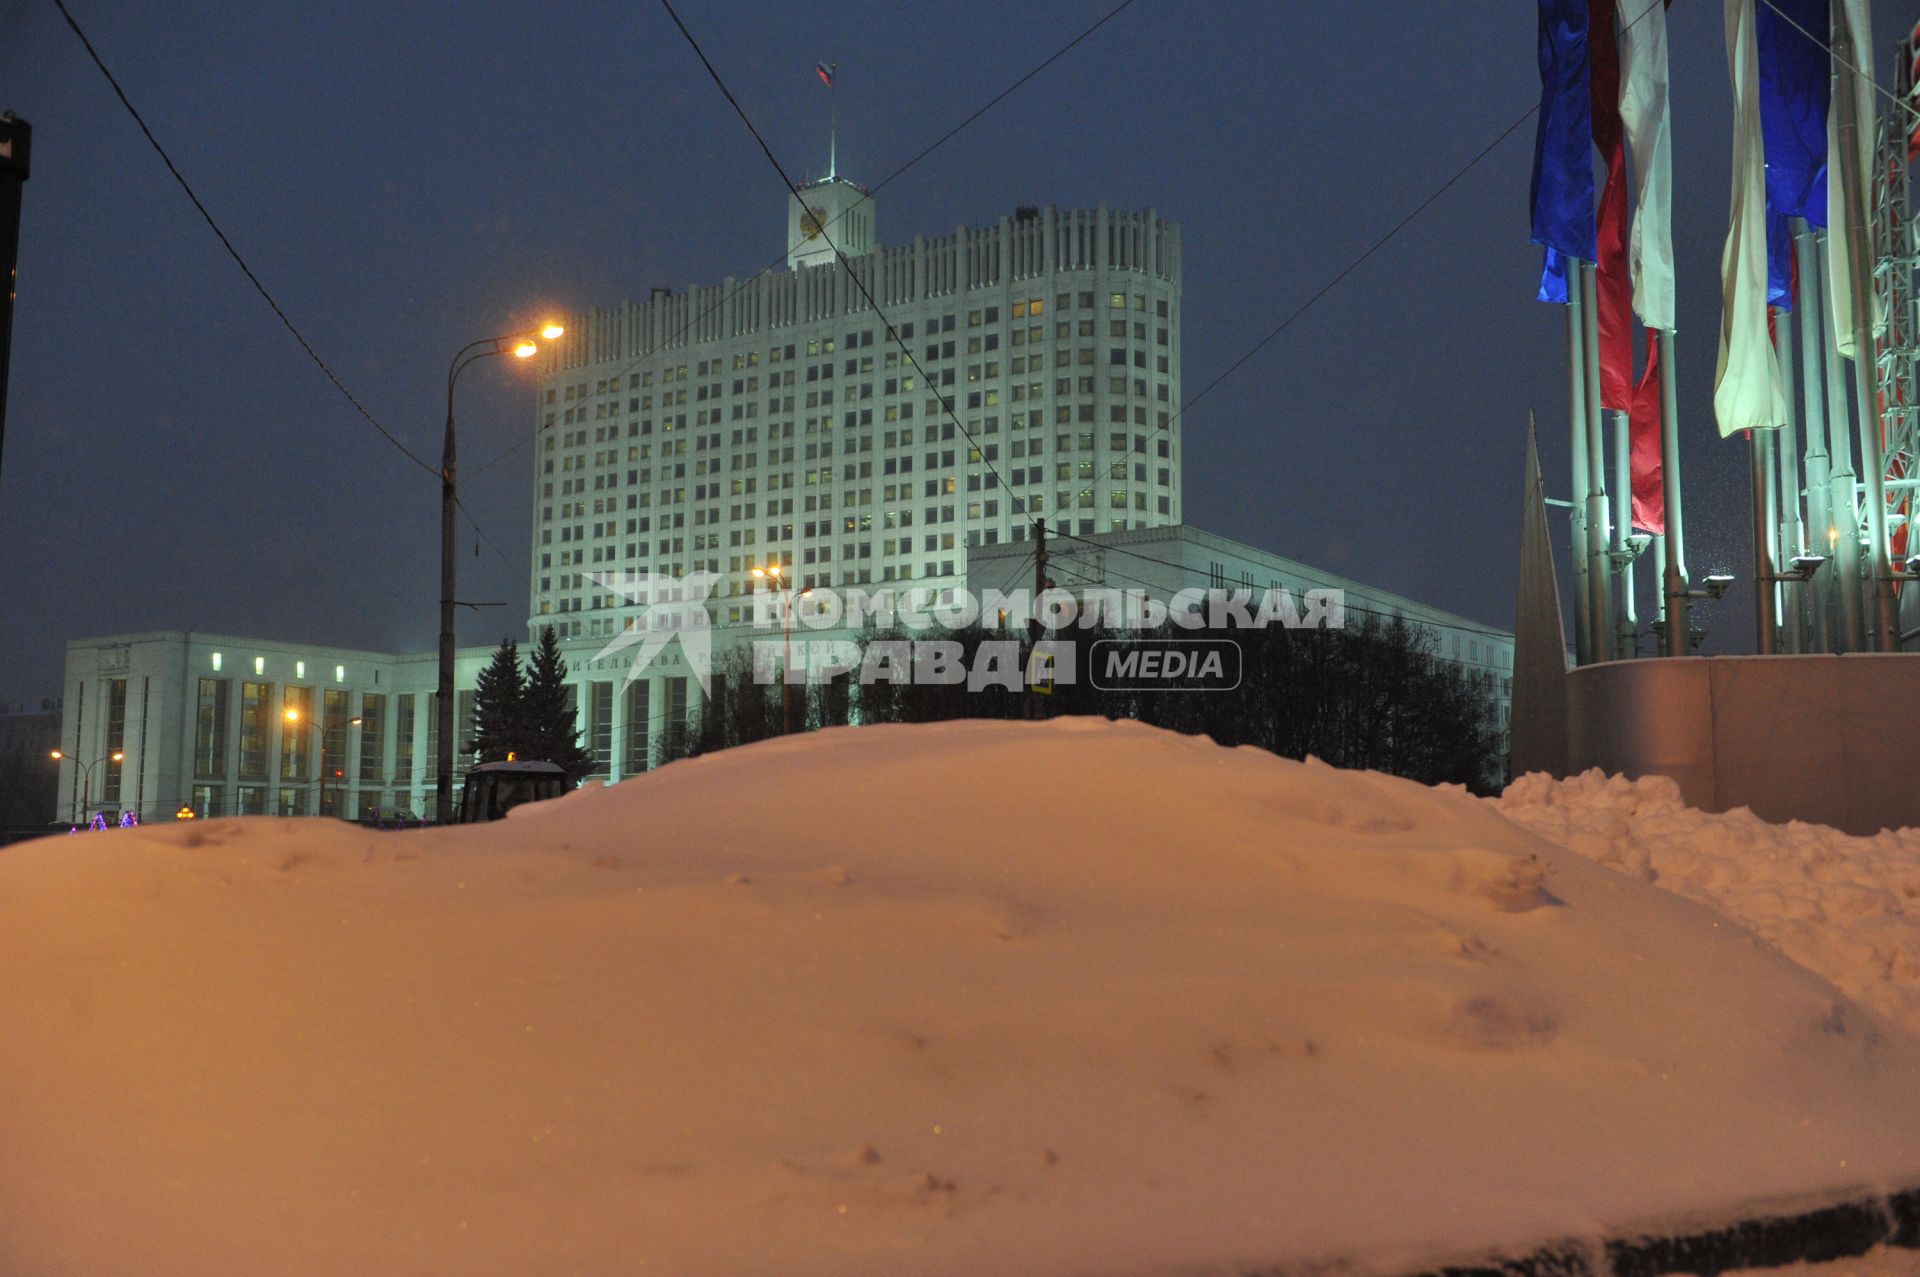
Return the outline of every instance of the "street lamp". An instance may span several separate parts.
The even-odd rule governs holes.
[[[125,752],[117,750],[101,758],[88,763],[83,763],[77,759],[72,760],[82,769],[82,800],[81,820],[87,820],[90,809],[90,775],[93,768],[105,762],[122,763]],[[62,751],[56,748],[50,751],[50,758],[56,762],[68,758]]]
[[[321,749],[320,765],[321,779],[318,808],[324,816],[328,789],[328,770],[326,764],[327,738],[333,731],[349,726],[359,725],[364,721],[360,716],[336,719],[323,725],[316,720],[312,724],[320,729]],[[299,722],[301,715],[297,708],[287,708],[283,715],[289,723]]]
[[[784,577],[782,567],[776,563],[765,568],[756,567],[751,569],[752,575],[758,579],[771,581],[776,589],[781,591],[783,599],[784,656],[781,679],[782,693],[782,714],[783,734],[792,734],[790,707],[791,626],[794,592],[789,578]],[[809,597],[813,591],[809,588],[799,592],[799,597]]]
[[[447,381],[447,407],[443,442],[440,631],[438,680],[436,814],[439,823],[450,823],[452,815],[454,630],[456,471],[456,430],[454,395],[458,375],[473,363],[486,358],[509,354],[524,360],[538,352],[537,339],[554,340],[565,334],[565,327],[551,321],[537,330],[482,339],[465,345],[451,361]]]

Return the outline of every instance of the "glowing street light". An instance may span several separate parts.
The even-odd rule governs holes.
[[[108,755],[85,764],[77,759],[73,760],[82,770],[82,799],[80,820],[86,820],[90,809],[90,776],[93,768],[107,762],[119,763],[124,760],[124,751],[116,750]],[[69,758],[59,749],[55,748],[48,753],[51,759],[58,762]]]
[[[319,794],[319,809],[324,815],[328,790],[329,771],[326,766],[327,740],[331,733],[344,727],[363,724],[362,716],[336,719],[324,724],[312,719],[313,725],[321,732],[321,784]],[[302,716],[298,707],[287,707],[282,717],[290,724],[299,722]]]
[[[783,734],[791,734],[790,683],[788,672],[791,667],[791,626],[793,602],[795,597],[790,578],[783,578],[783,570],[780,564],[772,564],[765,568],[755,567],[751,569],[752,576],[758,579],[771,581],[776,589],[781,590],[783,597],[783,613],[784,653],[781,679],[782,693],[782,718]],[[807,588],[798,592],[800,598],[811,596],[812,588]]]
[[[437,714],[436,721],[438,735],[436,795],[436,819],[443,824],[451,822],[454,718],[453,708],[455,555],[455,515],[457,504],[456,429],[454,406],[455,388],[459,374],[479,359],[509,354],[524,362],[538,352],[536,337],[551,341],[563,336],[566,330],[562,324],[550,320],[535,331],[506,334],[469,343],[457,353],[450,364],[447,382],[447,408],[443,441],[440,629]]]

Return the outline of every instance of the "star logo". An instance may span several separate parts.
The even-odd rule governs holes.
[[[642,676],[651,664],[677,638],[687,664],[697,678],[703,695],[710,692],[711,655],[711,620],[705,603],[721,578],[719,574],[702,570],[679,577],[649,572],[588,573],[584,574],[605,591],[619,594],[637,607],[624,629],[594,656],[595,661],[637,647],[624,681],[629,683]]]

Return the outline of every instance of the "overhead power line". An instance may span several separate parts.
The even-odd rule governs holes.
[[[1249,362],[1437,201],[1539,110],[1537,102],[1517,117],[1396,223],[1286,316],[1281,321],[1150,432],[1140,436],[1135,446],[1117,461],[1109,464],[1108,475],[1125,466],[1137,455],[1144,459],[1146,446],[1227,379]],[[1092,484],[1076,493],[1075,499],[1094,490]]]
[[[222,229],[124,91],[63,0],[53,0],[57,8],[136,125],[226,251],[308,357],[358,413],[373,428],[408,459],[431,475],[439,476],[440,471],[399,440],[367,408],[340,379],[296,325]]]
[[[1121,1],[950,129],[867,190],[870,199],[1066,55],[1137,1]],[[685,334],[785,261],[787,254],[784,250],[688,321],[661,345],[633,359],[614,373],[610,381],[619,379],[650,360],[674,348]],[[519,451],[543,431],[544,426],[537,426],[500,453],[468,472],[469,482]],[[829,231],[843,220],[850,210],[843,210],[826,225]]]
[[[709,75],[796,201],[803,202],[799,187],[787,173],[754,123],[669,0],[659,0],[662,5]],[[834,240],[822,229],[821,238],[832,252],[849,281],[856,287],[872,312],[882,323],[890,339],[917,374],[933,389],[933,384],[892,321],[880,306],[869,287]],[[1023,511],[1024,503],[991,460],[987,459],[985,450],[953,409],[951,400],[945,393],[936,391],[943,412],[979,455],[993,479],[1008,495],[1014,513]]]

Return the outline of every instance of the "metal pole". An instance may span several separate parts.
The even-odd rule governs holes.
[[[1805,405],[1804,475],[1805,479],[1806,530],[1803,546],[1831,555],[1829,532],[1833,526],[1824,369],[1826,326],[1823,316],[1825,298],[1818,238],[1802,219],[1795,219],[1794,248],[1799,269],[1800,297],[1797,309],[1800,333],[1801,383]],[[1832,581],[1838,577],[1837,564],[1833,570],[1817,574],[1801,588],[1810,614],[1809,649],[1832,652]]]
[[[1794,349],[1794,315],[1777,315],[1775,339],[1786,404],[1786,417],[1770,452],[1770,502],[1774,520],[1776,563],[1805,553],[1805,530],[1802,522]],[[1797,654],[1806,650],[1804,605],[1807,585],[1789,581],[1778,586],[1776,605],[1782,644],[1786,651]],[[1804,286],[1796,307],[1805,303]]]
[[[1666,594],[1662,584],[1662,574],[1658,565],[1665,563],[1666,553],[1666,538],[1664,534],[1654,534],[1651,539],[1650,552],[1655,563],[1654,576],[1655,588],[1653,592],[1655,604],[1654,613],[1654,620],[1659,630],[1664,630],[1667,617]]]
[[[1588,432],[1587,542],[1589,605],[1593,636],[1593,659],[1598,662],[1613,659],[1612,609],[1610,599],[1604,438],[1600,405],[1597,288],[1597,270],[1593,263],[1579,262],[1583,306],[1589,318],[1583,329]]]
[[[1833,650],[1839,653],[1864,650],[1861,608],[1859,530],[1851,423],[1846,382],[1836,344],[1830,336],[1825,344],[1825,374],[1828,401],[1829,495],[1830,509],[1829,544],[1838,605]],[[1829,276],[1836,266],[1831,260],[1829,239],[1822,237],[1823,269]]]
[[[1867,191],[1859,144],[1860,130],[1873,124],[1859,119],[1858,101],[1849,64],[1858,65],[1858,51],[1851,46],[1851,26],[1845,19],[1844,0],[1833,0],[1833,60],[1848,80],[1831,96],[1835,106],[1848,239],[1848,284],[1852,302],[1854,348],[1853,367],[1865,486],[1869,583],[1873,606],[1871,618],[1874,651],[1899,652],[1899,628],[1885,520],[1882,429],[1874,371],[1872,262],[1866,215]]]
[[[1612,495],[1611,562],[1617,564],[1615,585],[1616,657],[1629,658],[1639,656],[1633,561],[1628,553],[1632,513],[1630,414],[1616,410],[1602,415],[1610,418],[1614,465],[1614,483]]]
[[[1754,554],[1754,585],[1757,652],[1762,655],[1774,655],[1776,619],[1773,579],[1776,575],[1771,548],[1772,517],[1768,499],[1767,454],[1771,437],[1770,430],[1749,430],[1752,491]]]
[[[7,393],[10,373],[10,352],[23,184],[28,179],[30,170],[31,125],[7,112],[0,115],[0,272],[4,295],[0,297],[0,460],[3,460]]]
[[[441,523],[441,578],[438,692],[436,711],[437,738],[436,821],[443,826],[452,822],[452,778],[453,766],[455,630],[454,618],[456,565],[455,538],[456,484],[456,431],[454,409],[454,389],[461,364],[457,361],[450,369],[447,387],[447,408],[443,441]]]
[[[1670,330],[1658,330],[1658,380],[1661,403],[1661,444],[1663,468],[1663,497],[1666,533],[1664,539],[1665,651],[1668,656],[1686,656],[1690,649],[1690,599],[1685,560],[1673,336]]]
[[[790,694],[791,682],[791,641],[792,591],[789,585],[785,591],[783,659],[782,678],[782,735],[791,734]]]
[[[1588,574],[1586,493],[1588,489],[1587,400],[1585,385],[1584,316],[1576,267],[1576,277],[1569,280],[1567,312],[1569,357],[1571,478],[1570,545],[1574,582],[1576,664],[1584,666],[1595,660]]]

